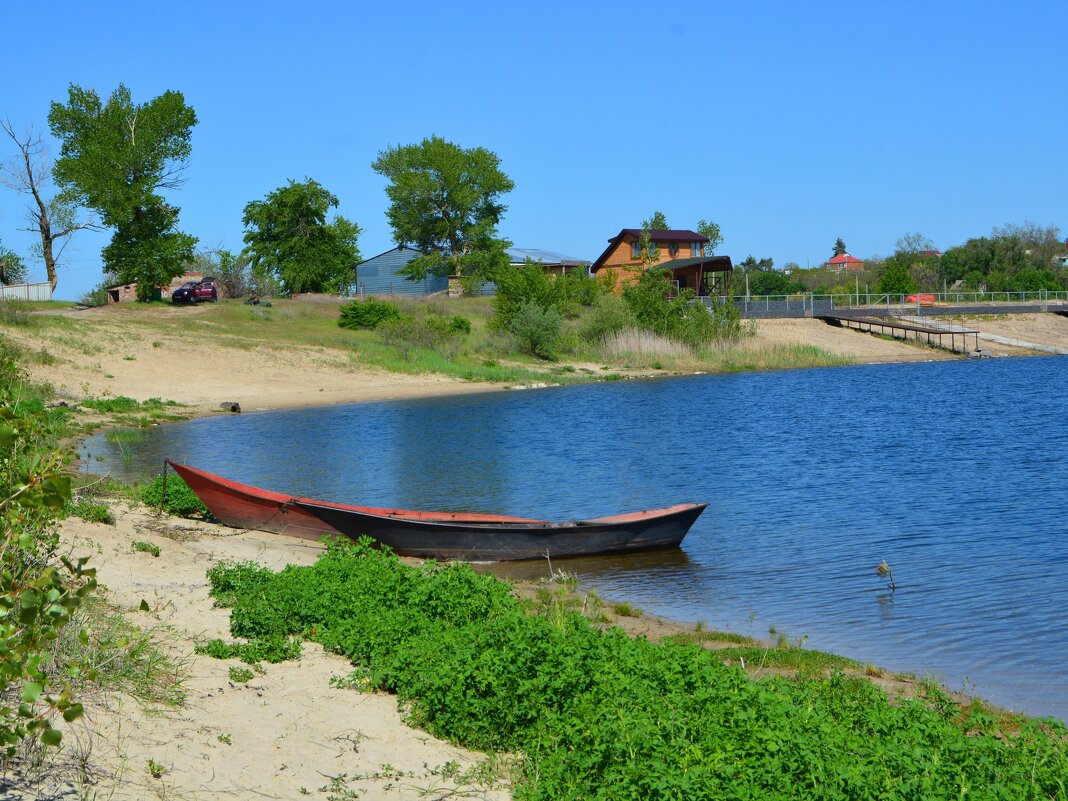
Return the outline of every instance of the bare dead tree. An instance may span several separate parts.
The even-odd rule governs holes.
[[[45,190],[51,174],[43,137],[31,129],[21,136],[17,135],[9,119],[4,119],[0,125],[20,150],[20,156],[4,169],[0,183],[28,197],[27,210],[31,227],[23,229],[40,235],[40,253],[44,261],[49,281],[53,291],[57,284],[57,264],[72,234],[79,230],[101,230],[99,226],[90,220],[79,216],[77,204],[59,194],[46,199]]]

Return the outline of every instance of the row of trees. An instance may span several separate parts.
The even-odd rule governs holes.
[[[60,143],[60,156],[49,166],[42,137],[33,131],[20,135],[8,120],[1,125],[21,155],[5,172],[5,184],[27,197],[29,227],[41,240],[35,251],[44,261],[50,283],[56,287],[61,251],[73,233],[83,229],[110,230],[113,236],[102,252],[106,276],[115,283],[136,283],[142,300],[193,264],[209,262],[237,277],[246,265],[251,273],[245,279],[276,285],[286,292],[336,291],[354,283],[360,226],[336,213],[338,198],[315,180],[292,181],[244,207],[244,249],[241,254],[213,251],[196,252],[197,238],[178,229],[180,209],[169,199],[182,185],[191,150],[191,134],[198,117],[180,92],[168,91],[146,103],[135,103],[128,88],[121,84],[104,102],[96,92],[71,84],[66,103],[53,102],[48,118],[51,133]],[[496,232],[506,207],[501,199],[515,185],[501,169],[499,157],[484,148],[465,149],[435,136],[414,145],[392,147],[379,153],[372,169],[389,179],[387,213],[398,244],[414,246],[427,254],[408,265],[409,278],[455,274],[487,279],[508,262],[505,249],[511,244]],[[25,278],[25,262],[0,244],[0,282],[11,283]]]
[[[858,289],[882,293],[938,292],[955,288],[966,291],[1011,292],[1068,291],[1068,268],[1063,263],[1068,251],[1068,242],[1062,240],[1058,227],[1025,223],[994,228],[989,236],[973,238],[942,253],[936,250],[931,240],[919,233],[906,234],[897,240],[894,253],[888,257],[874,256],[864,260],[862,271],[836,272],[822,267],[807,270],[788,262],[782,270],[776,269],[771,258],[756,259],[750,256],[735,265],[735,285],[748,286],[749,293],[755,295],[779,295],[807,292],[822,294],[848,294]],[[835,255],[846,253],[844,243],[840,238],[835,244]]]

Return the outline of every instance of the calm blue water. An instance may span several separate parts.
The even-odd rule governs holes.
[[[254,485],[325,499],[416,508],[492,511],[567,519],[706,499],[711,504],[678,552],[582,560],[565,565],[606,597],[627,598],[650,612],[765,637],[770,628],[818,647],[899,671],[930,675],[1020,711],[1068,718],[1068,454],[1068,361],[1056,357],[893,365],[670,379],[216,417],[156,428],[128,462],[99,436],[85,443],[93,470],[139,478],[169,457]],[[892,566],[898,587],[892,595],[873,569],[884,558]],[[544,575],[544,563],[508,567],[516,574]]]

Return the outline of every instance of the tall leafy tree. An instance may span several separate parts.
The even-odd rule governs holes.
[[[843,255],[847,253],[847,249],[843,239],[839,237],[837,238],[833,247],[833,256]]]
[[[697,227],[696,232],[710,240],[704,246],[704,257],[711,257],[723,242],[723,237],[720,226],[716,223],[710,220],[700,219]]]
[[[499,156],[481,147],[466,149],[433,135],[419,144],[393,147],[380,152],[372,168],[391,182],[385,189],[391,202],[387,213],[397,244],[414,246],[425,254],[406,264],[405,273],[409,279],[420,280],[429,275],[455,275],[491,278],[496,271],[509,263],[505,249],[511,244],[497,236],[497,226],[506,208],[500,198],[514,188],[514,182],[501,170]]]
[[[53,134],[61,141],[61,153],[53,168],[53,176],[65,199],[96,211],[104,225],[115,230],[111,243],[104,250],[105,269],[121,282],[138,282],[138,297],[148,299],[156,286],[183,272],[186,263],[192,259],[196,239],[177,230],[178,209],[168,204],[160,193],[180,187],[191,150],[191,132],[198,119],[180,92],[168,91],[146,103],[134,104],[129,89],[121,83],[104,104],[96,92],[71,84],[67,104],[53,102],[48,120]]]
[[[0,285],[7,285],[18,284],[25,281],[26,273],[26,265],[20,256],[6,248],[0,243]]]
[[[28,197],[27,210],[30,230],[41,238],[34,251],[43,260],[50,285],[54,291],[58,282],[58,266],[63,250],[71,235],[80,230],[98,228],[90,220],[86,219],[76,201],[66,193],[51,193],[47,185],[51,175],[42,137],[32,129],[19,135],[9,120],[3,120],[0,125],[19,149],[19,157],[4,171],[3,184]]]
[[[335,292],[348,288],[355,279],[355,267],[360,258],[357,242],[361,230],[357,224],[339,215],[328,221],[329,211],[339,205],[338,198],[313,179],[307,178],[301,183],[292,181],[267,195],[263,201],[252,201],[245,206],[243,220],[246,230],[244,237],[247,255],[254,274],[261,277],[272,277],[280,281],[285,292]]]

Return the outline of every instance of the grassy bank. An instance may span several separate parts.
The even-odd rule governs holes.
[[[747,338],[694,349],[650,335],[633,337],[624,342],[587,339],[580,335],[591,311],[579,309],[574,319],[564,320],[560,351],[553,362],[524,353],[513,336],[492,327],[492,298],[396,300],[401,312],[418,323],[436,315],[459,315],[470,323],[470,334],[428,341],[425,329],[349,330],[338,327],[338,304],[277,299],[270,308],[229,301],[192,307],[176,307],[165,303],[123,304],[89,312],[48,316],[21,311],[0,315],[0,328],[20,341],[29,360],[48,365],[101,362],[106,354],[128,353],[130,362],[137,344],[152,343],[154,357],[166,358],[170,341],[201,342],[214,352],[230,351],[236,360],[249,351],[312,352],[317,361],[341,373],[372,369],[412,375],[436,374],[468,381],[516,385],[539,383],[564,384],[602,379],[609,375],[659,374],[777,369],[847,364],[853,361],[815,347],[802,345],[762,346]]]
[[[731,662],[751,655],[743,644],[716,652],[685,642],[655,643],[594,625],[584,615],[553,604],[534,610],[524,607],[504,583],[459,564],[412,567],[367,546],[337,543],[315,564],[274,573],[251,563],[218,566],[209,573],[216,602],[232,607],[231,630],[255,654],[291,655],[305,638],[351,658],[356,669],[353,686],[367,685],[395,693],[414,723],[437,735],[479,749],[513,755],[516,761],[515,797],[522,799],[863,798],[900,799],[929,798],[1068,798],[1068,747],[1064,725],[1050,721],[1027,721],[1008,731],[980,705],[963,709],[946,696],[892,703],[873,683],[835,671],[825,677],[801,670],[793,679],[774,674],[756,682]],[[230,655],[225,643],[209,646]]]

